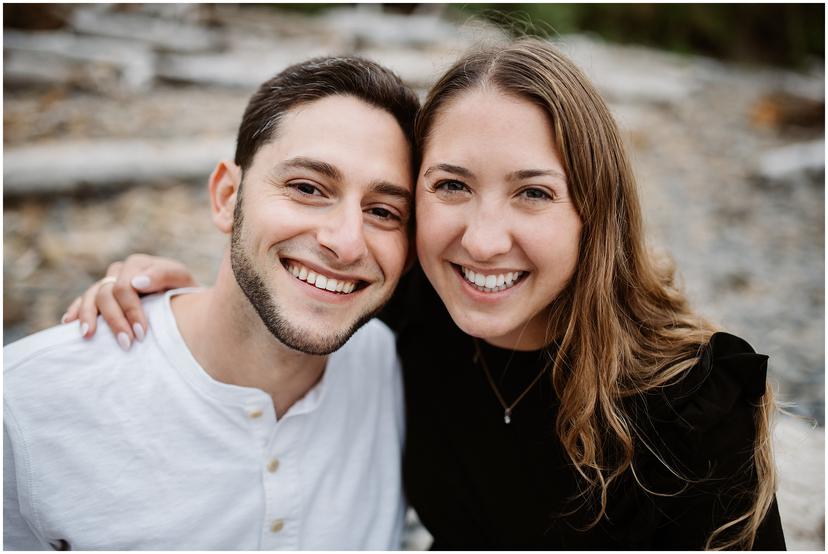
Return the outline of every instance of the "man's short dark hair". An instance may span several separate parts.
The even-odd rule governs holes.
[[[404,133],[409,143],[413,148],[413,124],[420,102],[412,89],[406,86],[396,74],[376,63],[359,57],[318,57],[291,66],[261,85],[247,105],[238,133],[235,156],[235,163],[244,171],[249,168],[258,149],[273,139],[282,116],[296,106],[334,95],[350,95],[393,115]]]

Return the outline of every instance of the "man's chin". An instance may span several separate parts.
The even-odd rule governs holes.
[[[281,317],[261,319],[274,337],[287,347],[300,352],[313,355],[328,355],[338,350],[366,323],[376,315],[381,308],[377,308],[358,317],[349,324],[339,324],[335,329],[331,326],[320,328],[313,326],[306,328],[289,324]]]
[[[284,345],[291,349],[305,354],[323,356],[331,354],[341,348],[349,339],[355,331],[340,334],[323,336],[316,336],[312,333],[304,333],[299,331],[285,332],[283,328],[282,332],[274,333],[271,329],[271,334]]]

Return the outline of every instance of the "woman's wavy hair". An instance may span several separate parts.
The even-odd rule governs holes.
[[[648,490],[635,473],[635,449],[647,447],[624,400],[677,381],[698,361],[700,352],[715,329],[691,310],[685,297],[674,281],[674,268],[668,260],[655,257],[647,250],[636,183],[616,124],[603,99],[577,66],[545,41],[526,37],[509,45],[473,51],[450,68],[431,90],[417,118],[414,133],[418,151],[423,153],[435,120],[450,100],[470,89],[487,86],[539,105],[546,113],[566,172],[570,195],[583,223],[578,266],[567,288],[553,301],[548,333],[558,344],[552,371],[553,385],[561,403],[555,427],[564,449],[583,482],[581,499],[594,498],[593,527],[606,515],[607,491],[614,481],[629,471],[639,486]],[[756,413],[754,467],[757,480],[756,490],[749,492],[752,502],[746,513],[712,531],[705,548],[751,548],[757,530],[772,502],[775,489],[775,474],[770,445],[769,417],[775,404],[769,386]]]

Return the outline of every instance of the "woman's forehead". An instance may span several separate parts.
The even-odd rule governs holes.
[[[453,99],[437,114],[425,145],[422,159],[425,164],[440,163],[463,166],[470,164],[486,165],[490,161],[510,166],[510,171],[544,169],[550,166],[560,169],[557,146],[545,111],[534,102],[490,89],[468,91]]]

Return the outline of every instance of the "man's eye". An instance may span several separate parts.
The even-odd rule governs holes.
[[[368,211],[373,215],[381,219],[386,220],[400,220],[401,218],[396,214],[389,210],[385,208],[377,207],[373,207]]]
[[[454,180],[446,180],[440,182],[434,187],[436,191],[448,192],[449,193],[463,192],[468,190],[465,184],[461,182]]]
[[[303,194],[310,195],[314,195],[321,196],[322,194],[318,187],[310,183],[301,182],[293,185],[295,189]]]

